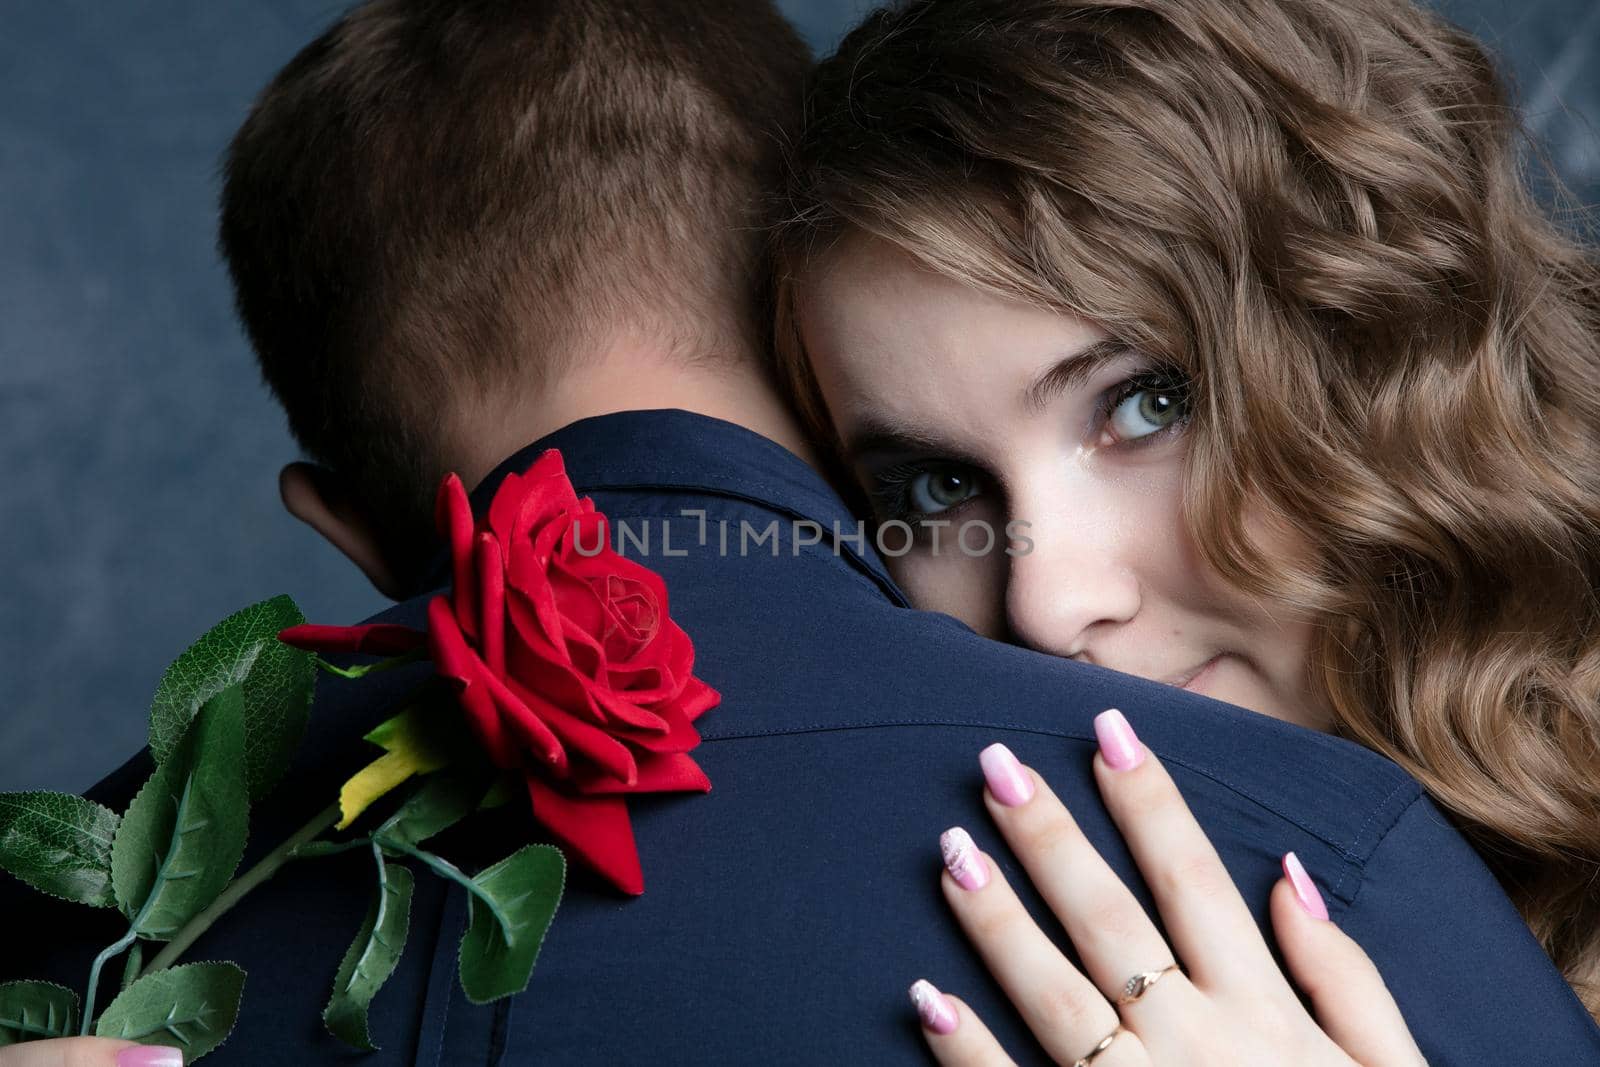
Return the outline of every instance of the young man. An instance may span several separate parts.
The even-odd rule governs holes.
[[[760,300],[762,203],[798,111],[806,57],[794,34],[762,0],[557,0],[472,3],[378,0],[357,8],[299,55],[268,88],[229,151],[221,241],[264,372],[313,462],[284,470],[284,502],[402,603],[383,618],[420,627],[427,594],[449,580],[436,566],[430,507],[441,475],[459,471],[480,509],[503,478],[557,447],[576,486],[615,522],[653,530],[649,559],[670,588],[673,617],[695,640],[696,670],[723,698],[698,724],[709,795],[636,800],[630,805],[648,891],[630,900],[575,871],[527,993],[484,1009],[468,1004],[453,977],[466,905],[431,878],[418,878],[409,949],[372,1008],[373,1063],[924,1063],[904,989],[924,973],[961,992],[1015,1055],[1033,1047],[1020,1018],[966,945],[939,896],[936,834],[959,822],[989,841],[976,753],[1001,738],[1050,783],[1130,886],[1139,881],[1100,805],[1090,773],[1094,714],[1116,705],[1168,764],[1261,921],[1280,854],[1294,849],[1326,889],[1334,919],[1372,954],[1434,1063],[1558,1062],[1595,1047],[1593,1026],[1478,859],[1402,772],[1363,749],[1156,684],[982,640],[949,618],[910,610],[869,544],[831,536],[857,528],[766,375]],[[228,1063],[331,1062],[341,1054],[318,1020],[339,955],[366,911],[367,859],[291,866],[192,947],[186,959],[235,959],[250,972],[241,1019],[223,1054]],[[317,810],[369,753],[359,736],[390,712],[401,679],[323,683],[303,759],[256,840],[274,842]],[[12,930],[52,930],[48,942],[7,953],[5,975],[77,981],[115,926],[63,930],[52,907],[17,897]],[[142,754],[93,794],[120,809],[149,767]]]

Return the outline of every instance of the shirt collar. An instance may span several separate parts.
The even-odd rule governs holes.
[[[794,519],[814,522],[822,529],[822,545],[833,543],[837,532],[851,538],[861,529],[860,520],[814,468],[777,443],[737,424],[676,408],[612,412],[575,421],[525,447],[496,467],[469,495],[475,514],[484,515],[494,494],[508,475],[525,471],[549,448],[560,450],[569,477],[580,495],[603,490],[676,491],[706,494],[742,500]],[[859,541],[838,537],[836,555],[873,580],[890,600],[904,607],[910,603],[888,573],[867,532]],[[448,560],[430,569],[430,588],[448,582]]]

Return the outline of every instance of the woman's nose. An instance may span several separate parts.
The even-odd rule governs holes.
[[[1097,634],[1133,619],[1141,605],[1141,590],[1136,572],[1129,566],[1121,537],[1103,527],[1085,529],[1081,525],[1074,529],[1032,529],[1032,550],[1010,557],[1005,606],[1008,625],[1015,641],[1040,651],[1069,658],[1093,649]]]

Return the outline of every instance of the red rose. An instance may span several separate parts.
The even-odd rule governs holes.
[[[666,588],[658,574],[612,550],[607,522],[588,499],[577,499],[557,450],[546,451],[525,475],[510,475],[496,492],[486,522],[476,522],[460,480],[451,474],[441,487],[436,508],[440,530],[450,546],[454,574],[451,593],[434,597],[428,608],[426,644],[439,673],[457,683],[460,703],[479,741],[498,766],[524,772],[534,816],[569,850],[629,894],[643,892],[642,875],[624,798],[628,793],[709,790],[710,782],[688,753],[701,740],[692,722],[720,700],[718,693],[693,675],[693,643],[670,618]],[[282,635],[289,643],[322,651],[401,652],[421,646],[424,636],[401,626],[295,627]]]

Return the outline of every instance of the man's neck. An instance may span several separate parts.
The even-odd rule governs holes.
[[[660,354],[646,347],[615,345],[599,358],[582,360],[562,374],[559,381],[536,396],[498,409],[492,403],[468,416],[456,466],[468,487],[476,484],[508,456],[532,442],[571,423],[593,416],[632,410],[677,408],[735,423],[768,438],[792,452],[815,468],[820,465],[801,427],[763,373],[755,358],[716,361],[709,365]]]

